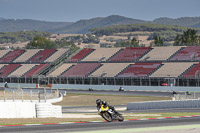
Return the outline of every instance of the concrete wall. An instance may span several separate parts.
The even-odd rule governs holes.
[[[183,101],[158,101],[146,102],[142,102],[128,103],[127,106],[127,110],[139,110],[154,109],[162,109],[177,108],[200,108],[200,100],[185,100]]]
[[[149,91],[172,91],[170,90],[179,91],[196,91],[194,92],[200,91],[200,87],[183,87],[167,86],[121,86],[126,90],[132,90]],[[66,89],[66,88],[69,89],[84,89],[88,90],[89,88],[93,88],[95,91],[95,89],[98,90],[117,90],[121,87],[119,85],[113,86],[115,85],[80,85],[64,84],[53,84],[53,88]]]
[[[121,86],[126,90],[131,90],[152,91],[172,91],[170,90],[179,91],[193,91],[197,92],[200,91],[200,87],[183,87],[167,86]],[[66,84],[53,84],[52,87],[54,89],[87,89],[92,88],[98,90],[118,90],[120,86],[120,85],[89,85],[82,85]],[[26,84],[8,83],[8,86],[11,87],[19,87],[17,86],[28,88],[35,88],[36,86],[36,84]],[[4,83],[0,83],[0,86],[4,86]]]
[[[0,102],[0,118],[35,118],[36,116],[36,114],[35,103],[29,102]]]

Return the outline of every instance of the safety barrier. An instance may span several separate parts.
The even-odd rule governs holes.
[[[53,117],[59,118],[62,117],[62,107],[57,105],[53,105],[49,103],[37,103],[36,106],[36,113],[38,118],[42,118]]]
[[[161,109],[176,108],[200,108],[200,100],[184,100],[180,101],[157,101],[145,102],[129,103],[127,105],[127,110],[139,110],[154,109]]]
[[[0,118],[35,118],[36,116],[35,103],[29,102],[23,102],[19,101],[21,102],[0,102]]]

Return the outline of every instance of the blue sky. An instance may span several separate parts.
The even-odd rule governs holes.
[[[103,17],[111,15],[119,15],[132,18],[146,20],[152,20],[156,18],[163,17],[177,18],[180,17],[193,17],[200,16],[200,0],[0,0],[0,17],[11,19],[32,19],[50,21],[74,22],[81,19],[88,19],[96,17]]]

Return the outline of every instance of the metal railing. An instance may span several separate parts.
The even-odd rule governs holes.
[[[51,99],[58,98],[59,96],[59,92],[57,91],[46,91],[45,87],[44,89],[32,89],[28,90],[18,89],[4,89],[4,88],[0,90],[0,101],[5,101],[3,102],[9,101],[13,101],[13,102],[17,101],[21,101],[24,102],[22,101],[38,102],[45,102],[49,99]]]
[[[175,94],[174,97],[175,100],[185,100],[196,99],[200,99],[200,93],[198,92],[185,92],[185,94]]]

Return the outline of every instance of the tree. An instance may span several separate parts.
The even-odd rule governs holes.
[[[174,45],[179,46],[184,45],[189,46],[196,45],[200,45],[200,36],[198,35],[196,30],[194,29],[187,29],[185,32],[184,30],[182,35],[177,35],[174,41]]]
[[[154,42],[155,46],[163,46],[163,40],[161,39],[162,38],[156,35],[155,37],[154,35]]]
[[[138,40],[134,37],[131,41],[131,45],[134,47],[139,47],[139,40]]]
[[[40,36],[36,36],[38,37],[34,37],[33,41],[31,41],[31,42],[27,44],[26,48],[29,49],[48,49],[55,48],[55,45],[52,44],[51,40],[46,38],[47,37]]]

